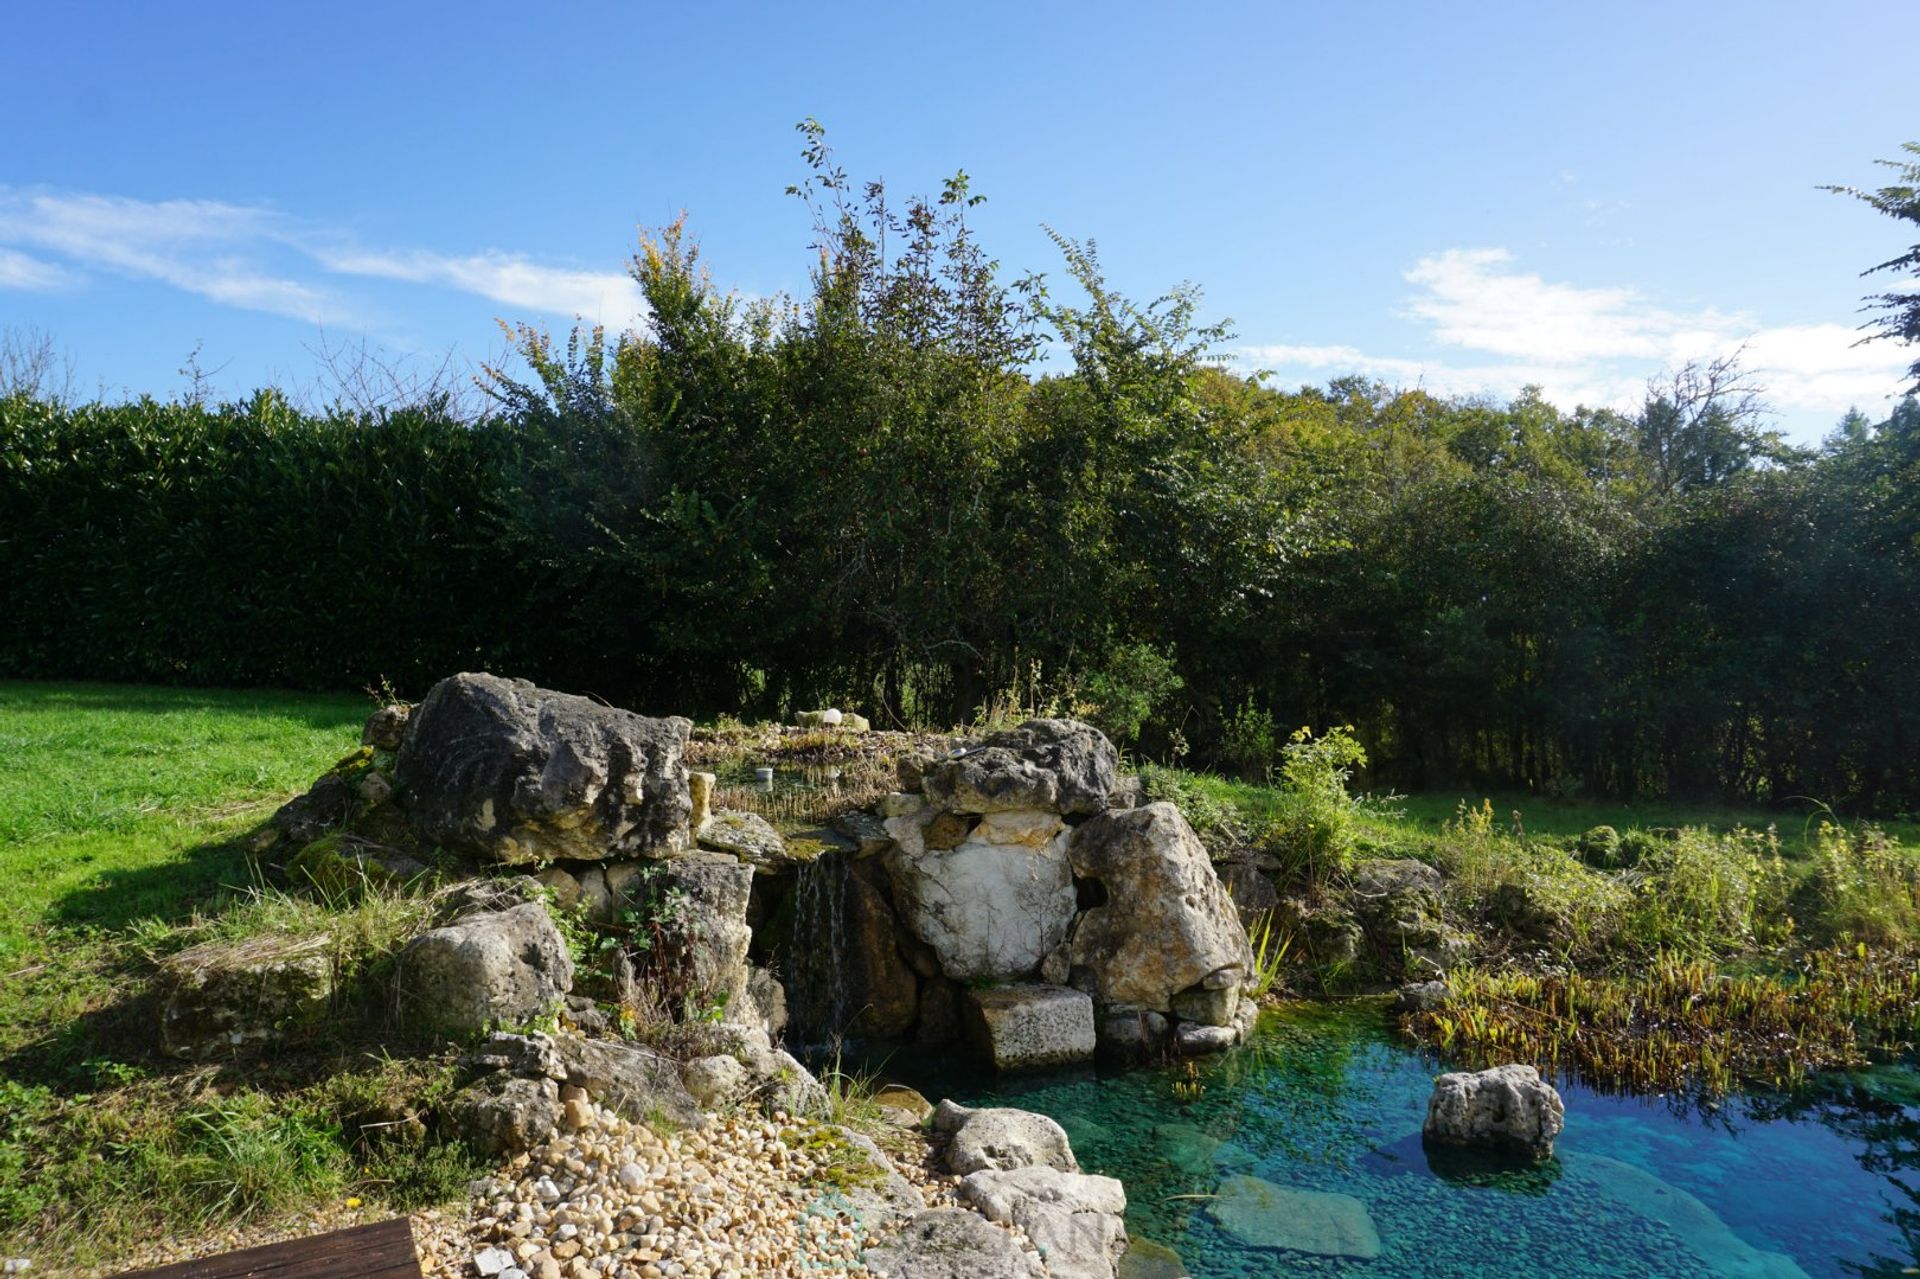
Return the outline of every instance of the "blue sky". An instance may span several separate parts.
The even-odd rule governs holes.
[[[191,350],[222,392],[313,383],[316,346],[359,342],[422,362],[487,360],[501,351],[496,318],[563,328],[577,315],[619,328],[639,318],[624,267],[639,228],[686,213],[718,283],[758,295],[805,288],[807,217],[783,189],[801,175],[796,120],[818,117],[851,173],[922,191],[963,166],[989,201],[975,217],[988,248],[1013,270],[1059,268],[1041,223],[1097,241],[1114,283],[1144,298],[1186,279],[1205,288],[1207,315],[1234,320],[1233,361],[1299,383],[1356,372],[1448,393],[1510,395],[1531,381],[1560,403],[1627,404],[1661,367],[1741,346],[1791,435],[1815,438],[1850,404],[1884,414],[1911,352],[1853,345],[1864,268],[1904,249],[1911,231],[1817,185],[1877,182],[1873,163],[1920,134],[1911,58],[1920,23],[1914,3],[1471,4],[445,5],[8,4],[0,66],[0,324],[50,332],[71,359],[82,392],[174,394]]]

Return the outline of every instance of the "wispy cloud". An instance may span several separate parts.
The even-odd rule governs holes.
[[[201,200],[150,201],[110,195],[0,189],[0,287],[50,287],[74,281],[68,267],[161,282],[226,306],[281,315],[318,324],[359,325],[369,322],[373,303],[342,288],[344,279],[377,279],[459,291],[520,309],[624,327],[638,322],[646,310],[638,286],[624,274],[540,263],[523,255],[493,250],[461,255],[416,248],[378,249],[363,247],[341,233],[267,208]],[[50,263],[22,252],[22,247],[60,260]]]
[[[74,282],[73,276],[56,265],[13,250],[0,249],[0,289],[43,292],[57,290],[68,286]]]
[[[1744,351],[1743,362],[1767,388],[1768,399],[1781,410],[1837,415],[1851,405],[1874,406],[1897,392],[1910,355],[1881,344],[1858,345],[1859,332],[1842,324],[1764,325],[1749,315],[1708,307],[1689,310],[1665,306],[1632,286],[1590,287],[1552,281],[1516,267],[1514,255],[1504,248],[1456,248],[1421,258],[1403,276],[1416,290],[1396,313],[1423,327],[1426,341],[1460,354],[1428,360],[1368,351],[1349,345],[1257,345],[1240,349],[1243,364],[1320,375],[1354,373],[1446,394],[1510,396],[1526,385],[1539,385],[1555,403],[1626,408],[1637,404],[1649,376],[1687,361]]]
[[[629,275],[539,265],[524,256],[493,251],[466,256],[453,256],[418,250],[386,254],[352,249],[318,249],[314,255],[325,268],[338,273],[444,286],[516,307],[605,323],[614,328],[630,325],[646,313],[646,303],[638,284]]]

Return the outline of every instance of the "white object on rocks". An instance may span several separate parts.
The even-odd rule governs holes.
[[[1094,1006],[1090,995],[1058,985],[1022,984],[968,992],[968,999],[980,1033],[997,1069],[1008,1070],[1049,1067],[1091,1061],[1096,1049]]]
[[[1509,1064],[1482,1071],[1449,1073],[1436,1078],[1423,1131],[1425,1139],[1439,1144],[1518,1151],[1540,1160],[1552,1155],[1554,1140],[1564,1128],[1565,1102],[1531,1065]]]
[[[755,780],[760,783],[771,784],[774,779],[774,769],[769,766],[755,767]]]
[[[836,708],[829,708],[823,712],[821,717],[823,724],[833,727],[839,726],[842,722],[844,717],[843,712]]]

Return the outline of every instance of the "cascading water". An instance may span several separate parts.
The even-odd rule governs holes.
[[[845,947],[847,943],[846,913],[851,869],[847,854],[828,850],[799,868],[794,889],[794,918],[785,966],[790,1036],[808,1053],[829,1052],[836,1048],[850,1018]]]

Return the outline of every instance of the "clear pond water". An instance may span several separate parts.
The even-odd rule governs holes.
[[[970,1080],[947,1065],[894,1059],[889,1070],[933,1097],[1035,1109],[1062,1122],[1084,1167],[1125,1181],[1131,1234],[1172,1249],[1195,1279],[1349,1276],[1353,1279],[1567,1279],[1574,1276],[1643,1276],[1661,1279],[1829,1279],[1920,1274],[1920,1073],[1903,1066],[1832,1079],[1791,1098],[1738,1098],[1712,1113],[1563,1086],[1569,1116],[1554,1161],[1532,1170],[1430,1160],[1418,1137],[1436,1063],[1394,1038],[1377,1004],[1356,1004],[1269,1013],[1254,1045],[1200,1067],[1204,1092],[1190,1103],[1175,1098],[1179,1070]],[[1356,1203],[1380,1242],[1371,1259],[1300,1251],[1352,1233]],[[1142,1279],[1181,1273],[1167,1264],[1135,1261]]]

